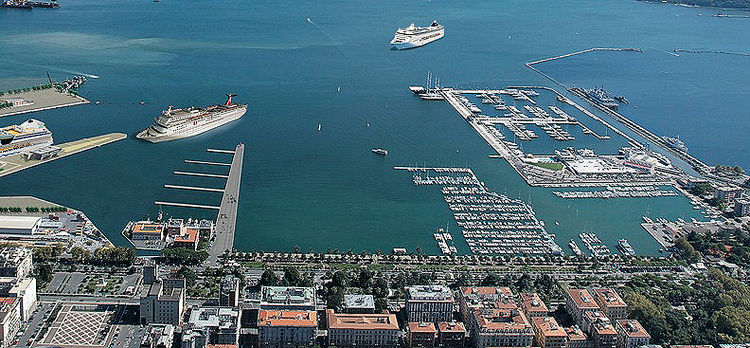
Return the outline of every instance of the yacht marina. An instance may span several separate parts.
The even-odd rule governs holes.
[[[678,192],[667,189],[661,189],[655,186],[607,186],[606,190],[598,191],[555,191],[553,192],[556,196],[567,199],[588,198],[599,198],[603,199],[616,198],[641,198],[656,197],[679,196]]]
[[[578,235],[582,241],[585,247],[591,252],[592,256],[597,257],[605,256],[611,254],[611,250],[603,243],[595,233],[582,233]]]
[[[441,192],[445,201],[453,213],[453,217],[471,251],[477,254],[506,254],[517,255],[562,254],[561,248],[556,244],[552,235],[546,231],[543,223],[537,219],[531,206],[521,200],[515,200],[488,190],[470,168],[397,167],[393,169],[412,173],[414,186],[433,185],[441,186]],[[448,237],[443,232],[434,234],[441,251],[452,253]]]

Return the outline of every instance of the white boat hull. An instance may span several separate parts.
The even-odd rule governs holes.
[[[247,106],[244,107],[233,113],[219,119],[209,121],[203,124],[197,125],[184,131],[159,133],[154,130],[150,127],[138,133],[135,137],[154,143],[169,141],[195,136],[206,132],[238,119],[242,117],[247,111]]]

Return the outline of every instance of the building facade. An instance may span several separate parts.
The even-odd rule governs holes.
[[[600,308],[587,289],[569,289],[567,293],[566,302],[566,311],[573,317],[577,324],[583,326],[584,322],[584,314],[587,312],[599,311]]]
[[[0,348],[10,347],[15,336],[18,332],[21,326],[20,308],[19,307],[20,303],[17,299],[4,297],[5,298],[0,298]]]
[[[437,330],[435,324],[431,322],[409,322],[407,328],[408,328],[407,335],[407,340],[409,347],[434,347],[436,342]]]
[[[33,257],[30,249],[22,247],[9,247],[0,250],[0,277],[12,277],[17,279],[21,279],[27,277],[32,273],[33,267]]]
[[[536,341],[536,345],[542,348],[567,348],[567,340],[568,336],[566,332],[557,322],[553,317],[535,317],[531,319],[534,328]]]
[[[593,290],[593,295],[595,300],[598,304],[601,311],[613,322],[627,318],[627,305],[615,290],[610,288],[598,288]]]
[[[452,292],[446,286],[438,285],[414,285],[406,288],[406,312],[408,321],[421,321],[428,322],[451,321],[453,318],[453,312],[454,300]]]
[[[158,324],[169,324],[177,326],[182,324],[185,311],[185,297],[184,278],[181,282],[158,279],[149,286],[145,287],[140,300],[140,319],[142,323],[149,324],[153,323]],[[182,287],[178,286],[182,283]]]
[[[350,313],[338,314],[330,309],[326,311],[326,318],[329,344],[333,346],[342,347],[348,347],[352,346],[361,347],[393,347],[398,345],[399,332],[399,328],[396,316],[393,314],[382,314]]]
[[[618,341],[617,348],[635,348],[650,344],[650,336],[648,333],[637,320],[618,320],[616,323],[616,329],[618,336]]]
[[[453,322],[440,322],[437,324],[438,332],[438,342],[441,347],[448,348],[457,348],[464,347],[466,338],[466,329],[464,323],[452,321]]]
[[[267,310],[261,309],[258,313],[258,343],[259,347],[267,347],[294,348],[312,345],[316,336],[318,323],[316,312],[309,310]]]

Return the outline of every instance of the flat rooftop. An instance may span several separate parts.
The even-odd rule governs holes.
[[[331,310],[326,311],[328,325],[328,329],[374,330],[399,330],[398,323],[395,314],[357,314],[335,313]]]
[[[407,301],[434,301],[438,302],[453,301],[453,296],[451,291],[448,287],[441,285],[415,285],[406,288]]]

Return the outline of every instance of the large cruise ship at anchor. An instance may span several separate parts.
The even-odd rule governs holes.
[[[437,40],[444,36],[444,27],[436,22],[438,21],[433,21],[431,25],[427,27],[417,27],[412,23],[406,28],[401,28],[397,30],[390,44],[397,49],[401,50],[413,48],[422,46]]]
[[[43,122],[34,119],[30,119],[20,124],[8,126],[0,128],[0,157],[26,152],[47,146],[52,145],[53,142],[52,133],[48,130]]]
[[[227,94],[227,101],[222,105],[215,105],[204,107],[193,107],[182,109],[173,109],[171,105],[167,110],[162,111],[161,115],[155,119],[153,124],[136,135],[137,138],[149,141],[154,143],[184,138],[194,136],[205,132],[240,118],[247,112],[247,104],[236,104],[232,103],[232,97],[237,96],[233,94]]]

